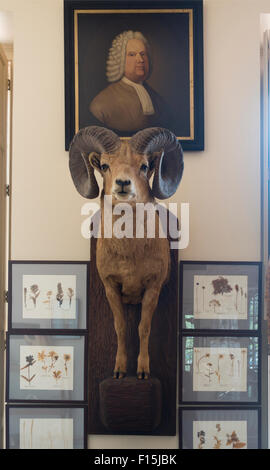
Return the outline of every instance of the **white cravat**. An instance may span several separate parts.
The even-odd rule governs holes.
[[[151,115],[155,113],[155,112],[151,98],[149,94],[142,84],[137,83],[133,82],[125,77],[123,77],[122,80],[125,83],[133,87],[136,91],[139,99],[142,106],[144,116],[145,115]]]

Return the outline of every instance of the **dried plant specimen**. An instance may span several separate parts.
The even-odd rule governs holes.
[[[73,449],[74,421],[72,418],[46,418],[21,418],[20,421],[19,433],[20,449]]]
[[[231,361],[230,370],[231,371],[230,373],[233,377],[234,373],[234,365],[235,355],[232,353],[230,353],[229,356]]]
[[[56,381],[56,382],[60,379],[62,374],[60,370],[56,371],[53,371],[53,376]]]
[[[26,309],[27,306],[27,289],[25,286],[24,291],[24,305]]]
[[[199,310],[199,293],[198,295],[200,283],[198,282],[196,282],[196,291],[195,289],[196,295],[195,293],[196,297],[196,304],[197,308],[196,309],[198,313]]]
[[[228,293],[232,291],[232,287],[230,285],[228,281],[229,280],[222,276],[219,276],[218,278],[212,281],[212,284],[214,289],[213,294],[215,295],[219,294],[223,295],[224,293]]]
[[[203,312],[205,309],[205,291],[206,287],[204,286],[202,286],[203,300]]]
[[[48,355],[46,355],[44,350],[42,350],[42,351],[38,353],[38,360],[45,362],[45,360],[47,356]]]
[[[200,363],[203,359],[208,358],[210,357],[210,353],[207,353],[198,358],[198,354],[200,354],[200,350],[195,348],[194,350],[195,356],[195,361],[197,368],[197,372],[200,373]]]
[[[209,302],[209,306],[213,308],[214,314],[216,311],[216,307],[219,307],[221,305],[219,301],[215,299],[214,299]]]
[[[205,375],[209,380],[209,384],[211,381],[211,375],[213,375],[215,373],[212,368],[213,364],[211,363],[207,363],[207,368],[208,366],[207,373]]]
[[[240,370],[241,365],[240,360],[237,360],[237,374],[239,378],[240,374],[240,372],[241,368]]]
[[[67,375],[68,368],[67,367],[67,363],[71,360],[71,356],[68,354],[64,354],[64,364],[66,375]]]
[[[247,352],[246,348],[237,348],[200,347],[194,349],[193,385],[193,391],[247,391]]]
[[[69,305],[71,305],[72,298],[74,295],[74,290],[72,288],[68,288],[67,291],[67,295],[69,298]]]
[[[203,319],[247,319],[248,311],[247,295],[248,283],[248,276],[244,275],[215,276],[211,275],[194,275],[194,296],[193,294],[194,305],[193,309],[194,313],[194,318]]]
[[[46,294],[46,300],[41,301],[45,304],[49,304],[50,305],[52,300],[51,299],[53,293],[50,289]]]
[[[59,306],[60,308],[63,302],[64,293],[62,288],[62,284],[59,282],[57,285],[57,291],[56,298],[59,304]]]
[[[38,285],[35,284],[30,287],[31,294],[30,292],[30,297],[32,300],[35,308],[36,307],[37,297],[40,295],[40,291]]]
[[[199,443],[198,447],[199,449],[203,449],[204,448],[205,440],[205,432],[203,430],[199,432],[198,431],[197,435],[199,439]]]
[[[193,421],[193,448],[202,449],[236,449],[247,448],[247,421],[243,420],[239,421],[222,420],[217,422],[215,421],[210,420],[206,421]]]
[[[220,384],[221,375],[220,370],[220,362],[224,357],[224,355],[223,354],[219,354],[218,356],[218,360],[216,374],[218,378],[218,383]]]
[[[55,364],[59,357],[58,354],[54,351],[49,351],[48,356],[51,360],[51,363],[49,367],[49,371],[55,367]]]
[[[46,364],[46,361],[47,355],[46,355],[44,350],[40,351],[42,352],[38,352],[37,360],[42,362],[43,366],[42,364],[42,371],[43,369],[46,373],[48,369],[48,367]]]
[[[238,310],[238,301],[239,287],[237,283],[235,286],[236,295],[236,299],[235,304],[236,310]]]
[[[26,346],[22,345],[20,348],[20,373],[25,368],[31,369],[31,374],[29,373],[24,376],[20,375],[20,389],[27,389],[31,384],[31,388],[42,390],[49,390],[57,388],[65,390],[73,390],[74,353],[74,346],[58,346],[53,348],[48,346]],[[25,364],[25,358],[27,358],[27,364]]]
[[[76,319],[76,310],[77,306],[75,301],[76,297],[76,289],[77,275],[52,275],[23,275],[23,291],[22,295],[23,301],[23,318],[36,318],[44,319],[48,318],[67,319]]]
[[[234,431],[230,434],[232,435],[227,434],[227,441],[226,445],[229,446],[233,445],[232,446],[232,448],[238,448],[238,449],[242,448],[246,446],[246,443],[244,442],[240,442],[240,441],[235,431]]]
[[[28,377],[24,376],[26,375],[22,375],[20,376],[30,384],[36,375],[37,374],[33,374],[30,378],[30,367],[34,365],[36,361],[35,361],[33,356],[32,355],[26,356],[26,363],[28,363],[19,370],[23,370],[27,368],[28,372]]]
[[[222,444],[222,441],[221,440],[216,437],[218,436],[214,436],[214,440],[217,442],[215,443],[213,448],[216,449],[220,449]]]

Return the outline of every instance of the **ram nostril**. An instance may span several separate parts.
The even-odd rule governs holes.
[[[117,179],[116,182],[117,185],[122,186],[122,187],[127,186],[131,184],[131,181],[129,180],[123,180]]]

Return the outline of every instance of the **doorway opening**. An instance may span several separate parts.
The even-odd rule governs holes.
[[[13,15],[9,12],[0,11],[0,170],[0,272],[0,385],[0,448],[4,448],[4,398],[5,376],[5,333],[7,329],[7,296],[8,282],[7,278],[8,268],[8,261],[10,258],[10,239],[11,187],[11,149],[12,127],[12,99],[13,77]]]

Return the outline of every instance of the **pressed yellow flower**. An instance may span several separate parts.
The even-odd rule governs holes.
[[[61,372],[59,369],[58,371],[54,371],[53,373],[53,377],[57,380],[56,381],[61,378]]]
[[[45,351],[44,350],[40,352],[38,352],[38,360],[40,361],[44,361],[46,357]]]
[[[48,357],[53,358],[56,356],[56,352],[55,351],[51,351],[48,353]]]

